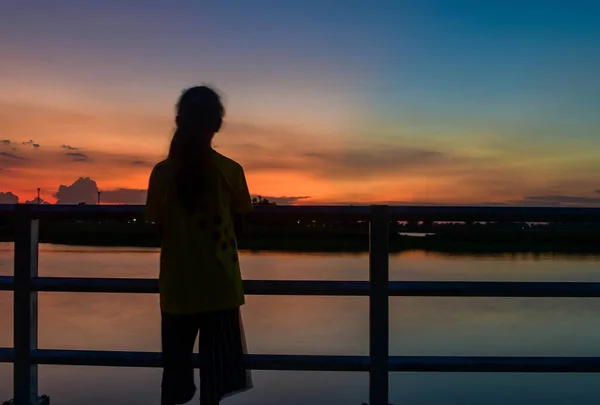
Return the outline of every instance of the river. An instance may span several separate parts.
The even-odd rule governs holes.
[[[523,355],[596,356],[600,354],[600,299],[484,298],[403,298],[390,299],[390,353],[396,355]],[[250,353],[366,355],[368,350],[368,310],[366,297],[271,297],[249,296],[243,314]],[[43,348],[158,351],[160,346],[158,300],[156,295],[40,293],[39,345]],[[457,403],[463,405],[546,404],[596,404],[600,402],[600,374],[558,374],[392,373],[390,377],[390,402],[396,405],[427,405]],[[417,251],[390,256],[390,268],[392,280],[564,281],[600,281],[600,256],[580,256],[508,254],[481,256],[454,256]],[[40,393],[51,395],[52,405],[159,404],[160,369],[40,366]],[[368,377],[366,373],[294,372],[253,371],[255,387],[252,391],[225,400],[224,404],[271,404],[304,405],[311,403],[338,405],[357,405],[368,400]],[[157,249],[76,247],[40,245],[40,276],[131,277],[153,278],[157,276],[158,254]],[[244,277],[250,279],[366,280],[368,276],[368,258],[366,254],[341,254],[255,253],[245,252],[241,255]],[[0,346],[12,347],[12,292],[0,292]],[[12,397],[12,364],[0,364],[0,402]],[[0,275],[11,275],[13,270],[12,244],[0,243]]]

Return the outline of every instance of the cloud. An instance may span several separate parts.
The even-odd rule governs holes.
[[[84,202],[87,204],[96,204],[98,201],[98,192],[100,191],[96,181],[88,177],[81,177],[70,185],[60,185],[58,192],[53,195],[57,200],[56,204],[78,204]],[[112,190],[102,190],[100,196],[100,202],[112,204],[144,204],[146,199],[147,190],[143,189],[120,188]]]
[[[18,142],[12,141],[8,139],[2,139],[4,140],[0,140],[0,146],[13,146],[12,148],[13,150],[17,150],[17,145],[22,146],[30,146],[34,148],[39,148],[40,144],[35,142],[32,140],[22,142]]]
[[[80,162],[88,161],[90,160],[89,156],[84,153],[80,152],[81,148],[71,146],[67,144],[63,144],[59,147],[61,148],[70,151],[64,154],[69,157],[71,161]]]
[[[135,160],[130,163],[133,165],[138,166],[149,167],[153,167],[154,165],[154,163],[142,160]]]
[[[26,142],[21,142],[21,145],[31,146],[35,148],[39,148],[40,146],[40,144],[36,143],[32,140],[30,140]]]
[[[89,161],[90,159],[86,154],[79,152],[67,152],[66,155],[70,157],[72,161],[80,162]]]
[[[147,190],[141,189],[119,188],[120,189],[101,191],[101,202],[106,203],[129,204],[145,204],[147,194]]]
[[[274,202],[279,205],[292,205],[302,200],[312,198],[309,196],[278,196],[280,197],[268,196],[260,195],[260,196],[261,197],[270,201],[270,202]],[[259,195],[252,195],[252,198],[258,198],[259,196]]]
[[[246,149],[249,153],[240,153],[239,157],[247,171],[261,171],[282,170],[299,171],[325,178],[336,180],[349,180],[370,178],[403,173],[421,174],[444,171],[465,172],[472,171],[474,164],[487,167],[491,162],[459,155],[449,152],[430,149],[391,145],[380,146],[366,145],[358,145],[317,150],[313,148],[302,150],[286,148],[277,150],[268,146],[252,145],[244,145],[242,149]]]
[[[53,195],[57,200],[56,204],[77,204],[81,203],[94,204],[97,202],[97,197],[98,187],[96,181],[95,181],[88,177],[81,177],[70,185],[60,185],[57,192]]]
[[[312,159],[318,160],[329,164],[343,166],[351,166],[385,168],[390,166],[403,165],[402,166],[435,162],[445,158],[445,155],[441,152],[430,150],[402,147],[391,148],[347,149],[349,150],[322,152],[306,152],[304,155]]]
[[[21,160],[26,160],[26,158],[9,152],[0,152],[0,156],[5,157],[10,159]]]
[[[73,151],[78,151],[79,149],[80,148],[73,147],[69,145],[64,144],[60,146],[61,148]]]
[[[0,204],[17,204],[19,201],[19,197],[11,192],[0,192]]]
[[[336,178],[362,178],[396,173],[419,172],[425,173],[433,171],[453,169],[466,163],[470,160],[464,157],[454,156],[449,153],[425,149],[392,145],[383,147],[357,147],[338,150],[305,152],[303,155],[307,158],[310,166],[322,176]]]

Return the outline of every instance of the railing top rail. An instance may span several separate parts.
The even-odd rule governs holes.
[[[535,222],[600,222],[600,208],[574,207],[518,207],[496,206],[389,206],[388,213],[391,220],[471,221],[512,221]],[[30,212],[31,217],[43,219],[68,219],[72,220],[99,219],[122,219],[143,216],[144,205],[56,205],[18,204],[16,205],[0,205],[0,217],[11,217],[21,210]],[[256,219],[267,217],[292,217],[316,219],[324,218],[329,219],[364,220],[369,218],[371,206],[257,206],[250,216]]]
[[[386,372],[494,372],[543,373],[600,373],[600,357],[577,357],[503,356],[389,356],[386,363]],[[34,364],[87,366],[130,367],[161,367],[162,363],[159,352],[104,351],[90,350],[38,349],[32,352],[32,360]],[[367,356],[341,355],[292,355],[270,354],[248,354],[247,358],[249,367],[255,370],[315,371],[370,371],[372,367],[371,359]],[[0,347],[0,363],[14,362],[15,353],[13,348]],[[199,354],[194,354],[193,359],[194,366],[199,368],[200,362]]]
[[[388,285],[387,295],[392,296],[451,297],[561,297],[596,298],[600,297],[600,282],[507,282],[485,281],[390,281]],[[245,293],[251,295],[292,295],[315,296],[368,296],[370,291],[370,282],[364,281],[273,280],[244,280]],[[100,278],[47,277],[35,277],[30,284],[33,291],[56,292],[130,293],[158,294],[158,279]],[[15,287],[13,276],[0,276],[0,291],[13,291]]]

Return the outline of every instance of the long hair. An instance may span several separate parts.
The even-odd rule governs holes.
[[[176,106],[176,128],[170,145],[168,157],[175,164],[174,183],[175,197],[182,206],[186,214],[191,215],[217,197],[216,186],[217,174],[212,161],[211,155],[213,151],[211,144],[214,134],[220,130],[225,111],[218,94],[210,88],[205,86],[198,86],[190,88],[183,92]]]

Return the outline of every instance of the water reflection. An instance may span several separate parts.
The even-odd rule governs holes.
[[[597,355],[600,350],[599,299],[434,298],[399,297],[390,299],[391,353],[408,355]],[[250,352],[256,353],[366,354],[368,345],[368,307],[366,298],[348,297],[276,297],[250,296],[244,314]],[[40,347],[52,348],[157,351],[160,345],[158,323],[158,297],[153,295],[40,293]],[[441,374],[396,373],[391,376],[391,399],[395,404],[482,403],[482,397],[488,404],[571,403],[591,404],[600,400],[596,389],[600,376],[591,375]],[[421,252],[407,252],[390,258],[391,276],[394,280],[599,281],[598,257],[505,255],[463,256]],[[157,404],[160,370],[142,369],[44,366],[40,368],[40,390],[52,395],[52,404]],[[268,403],[304,404],[309,403],[358,404],[367,400],[368,375],[354,373],[255,372],[256,389],[245,395],[228,399],[227,403],[251,404]],[[151,249],[110,248],[77,248],[41,245],[40,274],[45,276],[112,277],[156,277],[158,252]],[[302,279],[367,280],[368,257],[363,254],[321,254],[245,253],[241,257],[245,279]],[[0,346],[12,346],[12,292],[0,292]],[[10,364],[0,366],[0,401],[11,397],[12,374]],[[12,246],[0,243],[0,275],[12,274]]]

